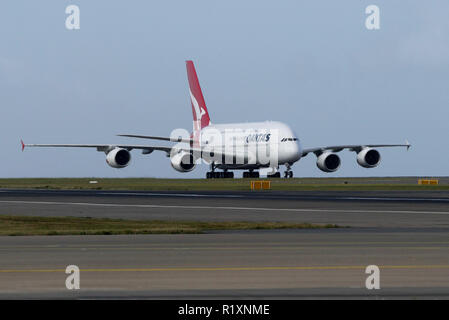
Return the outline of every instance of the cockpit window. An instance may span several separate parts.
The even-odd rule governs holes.
[[[296,141],[299,139],[295,138],[284,138],[280,141],[282,142],[289,141]]]

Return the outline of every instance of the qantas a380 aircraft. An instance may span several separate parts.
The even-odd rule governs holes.
[[[314,153],[317,158],[317,167],[324,172],[334,172],[339,168],[341,163],[340,158],[336,153],[345,149],[356,152],[358,165],[367,168],[377,167],[380,162],[380,153],[374,148],[385,147],[410,147],[409,143],[404,144],[346,145],[310,148],[303,149],[299,140],[288,125],[280,122],[269,121],[265,122],[223,124],[212,124],[199,83],[193,62],[186,61],[187,71],[193,115],[193,133],[182,136],[162,137],[130,134],[120,135],[125,137],[169,141],[178,143],[172,146],[160,146],[125,144],[104,144],[100,145],[86,144],[24,144],[22,140],[22,152],[25,147],[79,147],[94,148],[106,154],[106,163],[113,168],[124,168],[131,163],[131,149],[141,149],[143,154],[150,154],[155,150],[165,152],[170,159],[172,167],[179,172],[188,172],[193,170],[198,162],[202,160],[209,164],[211,169],[207,174],[207,178],[234,178],[233,170],[248,170],[243,172],[243,177],[259,177],[258,169],[265,168],[272,168],[267,177],[280,177],[279,166],[283,164],[286,168],[284,177],[289,178],[293,177],[291,166],[309,153]]]

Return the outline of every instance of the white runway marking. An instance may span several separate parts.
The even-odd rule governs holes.
[[[169,205],[132,204],[95,203],[79,202],[60,202],[38,201],[26,201],[4,200],[0,202],[0,203],[19,204],[42,205],[65,205],[86,206],[109,207],[120,207],[143,208],[162,208],[185,209],[212,210],[216,209],[229,210],[263,211],[272,211],[295,212],[306,212],[351,213],[389,213],[396,214],[394,213],[407,214],[426,214],[449,215],[449,212],[441,211],[429,211],[397,210],[365,210],[325,209],[280,208],[250,207],[217,206],[191,206]]]

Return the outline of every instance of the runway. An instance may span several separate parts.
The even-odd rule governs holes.
[[[218,232],[198,235],[94,236],[2,237],[0,248],[0,298],[266,298],[442,298],[449,299],[449,196],[443,192],[364,192],[240,193],[140,192],[0,190],[0,214],[48,216],[83,216],[134,219],[290,221],[320,223],[335,223],[349,228],[316,230]],[[81,290],[70,291],[65,288],[65,267],[72,264],[81,268]],[[365,268],[369,265],[377,265],[380,269],[380,290],[367,290]]]
[[[445,192],[289,192],[200,192],[159,192],[73,191],[23,190],[0,190],[0,214],[42,216],[61,216],[136,219],[180,220],[225,221],[285,221],[319,223],[335,223],[342,226],[380,228],[449,228],[449,194]]]

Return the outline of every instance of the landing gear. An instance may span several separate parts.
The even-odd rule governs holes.
[[[234,178],[234,173],[232,172],[224,171],[223,173],[223,177],[226,178],[232,178],[230,179]]]
[[[284,173],[284,178],[293,178],[293,171],[291,169],[291,165],[287,163],[285,164],[286,168],[286,171]]]
[[[226,170],[225,170],[221,172],[215,172],[215,165],[213,164],[211,164],[211,171],[207,172],[206,174],[206,178],[209,179],[228,178],[234,178],[234,174],[233,172],[229,172]]]
[[[276,173],[269,175],[267,175],[267,178],[280,178],[281,176],[280,172],[276,172]]]
[[[209,179],[229,178],[234,178],[234,174],[233,172],[229,172],[223,171],[225,172],[207,172],[206,174],[206,178]]]
[[[206,177],[207,179],[211,179],[216,177],[215,166],[215,164],[213,163],[211,163],[210,166],[211,171],[210,171],[206,173]]]
[[[284,174],[284,178],[293,178],[293,173],[290,169],[289,171],[285,171]]]
[[[259,178],[259,172],[251,170],[249,171],[247,171],[243,172],[243,178]]]

